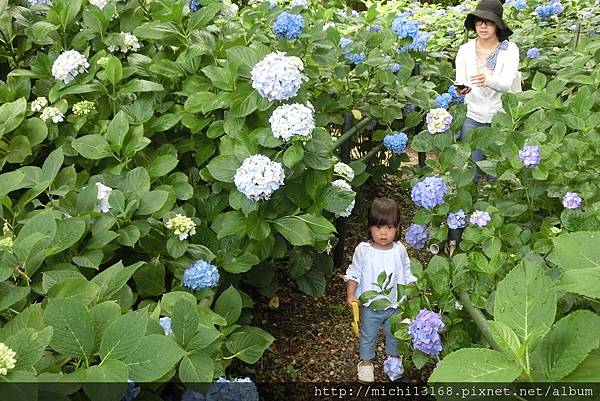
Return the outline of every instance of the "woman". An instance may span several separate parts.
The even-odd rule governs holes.
[[[481,0],[474,11],[468,14],[464,24],[466,28],[477,32],[477,37],[460,46],[456,58],[456,78],[455,83],[458,94],[465,95],[465,102],[467,106],[466,119],[458,139],[463,138],[471,129],[484,126],[490,126],[493,115],[502,109],[501,95],[506,92],[517,92],[521,90],[521,76],[518,71],[519,59],[519,48],[507,38],[513,33],[502,20],[503,6],[499,0]],[[481,149],[475,149],[471,157],[474,162],[482,160],[484,156]],[[476,166],[474,181],[479,182],[479,173]]]

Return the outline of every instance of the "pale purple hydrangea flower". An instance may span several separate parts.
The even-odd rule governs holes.
[[[530,168],[534,168],[539,165],[541,160],[540,151],[540,147],[537,145],[526,145],[523,149],[519,151],[518,155],[524,166]]]
[[[241,166],[237,169],[234,178],[234,182],[238,191],[244,194],[247,198],[255,201],[268,200],[277,189],[284,184],[285,173],[280,162],[271,161],[267,156],[260,155],[253,155],[245,159]]]
[[[426,226],[424,225],[412,224],[407,231],[405,236],[405,240],[407,244],[416,249],[421,249],[424,247],[430,236]]]
[[[412,339],[414,348],[429,355],[437,355],[441,352],[442,348],[441,340],[439,334],[444,329],[444,325],[439,314],[423,309],[410,324],[408,332]]]
[[[484,211],[477,210],[471,214],[470,221],[471,224],[474,224],[480,227],[483,227],[487,225],[490,220],[491,222],[491,217],[488,212]]]
[[[531,59],[536,59],[540,57],[540,51],[538,48],[534,47],[527,51],[527,57]]]
[[[582,199],[581,197],[578,193],[574,192],[566,192],[562,200],[563,206],[568,209],[577,209],[581,207]]]
[[[465,212],[461,209],[460,208],[457,212],[451,213],[448,216],[447,220],[447,224],[450,229],[457,229],[466,227],[467,223],[466,222],[466,216]]]
[[[411,195],[411,199],[420,207],[428,209],[432,209],[435,207],[444,203],[444,197],[447,193],[448,189],[443,179],[438,177],[426,177],[423,181],[419,182],[412,188]]]
[[[384,373],[388,376],[391,381],[397,380],[402,377],[403,373],[404,373],[404,369],[402,365],[402,357],[395,357],[389,356],[384,362],[383,367]]]
[[[443,108],[434,108],[427,113],[426,118],[427,126],[429,133],[433,134],[438,133],[442,133],[448,130],[452,124],[453,118],[449,112]]]

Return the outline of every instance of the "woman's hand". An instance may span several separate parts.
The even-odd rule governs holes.
[[[467,86],[455,86],[456,88],[456,92],[460,95],[465,95],[471,91],[471,88]]]
[[[486,77],[484,73],[480,74],[474,75],[470,77],[470,82],[475,86],[480,87],[484,87],[486,82]]]

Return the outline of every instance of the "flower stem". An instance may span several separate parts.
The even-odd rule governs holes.
[[[474,322],[484,337],[488,342],[493,349],[500,352],[504,352],[502,348],[497,344],[492,335],[487,324],[487,320],[483,314],[480,310],[474,307],[470,300],[468,293],[464,291],[459,294],[460,299],[468,313],[470,314]]]
[[[371,118],[369,117],[365,117],[349,130],[345,132],[342,136],[341,135],[333,145],[333,150],[337,149],[338,148],[356,133],[366,126],[371,120]]]

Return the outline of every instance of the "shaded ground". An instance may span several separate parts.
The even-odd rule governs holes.
[[[367,239],[366,210],[357,210],[349,219],[343,265],[335,269],[334,277],[329,281],[324,297],[314,299],[303,294],[291,283],[279,292],[279,309],[268,308],[268,299],[258,300],[255,308],[257,325],[270,333],[277,339],[256,365],[235,365],[234,370],[241,375],[251,376],[257,382],[288,382],[292,381],[305,382],[356,382],[358,355],[358,340],[350,330],[351,312],[345,305],[346,286],[341,277],[350,261],[356,244]],[[401,189],[397,178],[384,178],[384,183],[376,188],[369,188],[366,184],[362,189],[363,195],[368,200],[381,196],[391,197],[399,203],[403,212],[401,218],[402,236],[411,223],[415,208],[408,189]],[[381,382],[389,381],[381,369],[385,358],[384,337],[382,332],[378,340],[377,355],[374,361],[376,381]],[[413,368],[406,371],[402,381],[424,381],[430,373],[430,369],[417,370]],[[411,255],[422,260],[429,260],[429,254],[408,249]]]

